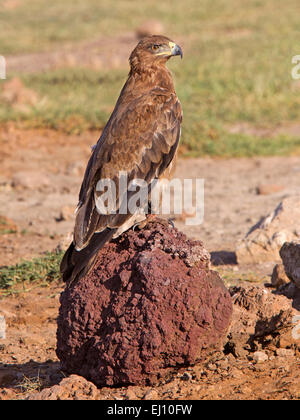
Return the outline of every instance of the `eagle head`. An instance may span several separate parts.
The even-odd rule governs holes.
[[[132,69],[140,67],[155,67],[166,63],[167,60],[173,56],[180,55],[181,59],[183,57],[183,53],[181,47],[172,41],[168,38],[164,36],[158,35],[143,37],[132,52],[129,59],[130,64]]]

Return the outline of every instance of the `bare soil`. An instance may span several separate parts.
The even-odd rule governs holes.
[[[80,184],[90,152],[90,148],[97,140],[99,133],[89,132],[79,135],[67,135],[48,130],[24,130],[8,124],[0,131],[0,215],[10,218],[16,229],[1,235],[0,248],[0,266],[13,264],[40,255],[59,246],[64,247],[70,240],[74,219],[73,211],[76,206]],[[236,265],[235,252],[236,244],[259,219],[275,208],[282,198],[294,194],[299,194],[300,156],[245,159],[179,159],[175,176],[182,178],[205,178],[205,211],[203,224],[196,226],[186,226],[182,218],[175,219],[175,225],[190,237],[200,239],[211,253],[214,264],[231,273],[256,273],[256,281],[260,282],[272,273],[272,265],[245,267]],[[59,303],[59,295],[64,286],[59,282],[46,287],[32,285],[29,292],[22,289],[10,296],[0,298],[0,308],[7,321],[7,339],[0,339],[0,398],[24,398],[37,389],[41,389],[58,383],[64,377],[55,354],[56,340],[56,320]],[[153,390],[152,398],[165,399],[183,398],[198,399],[218,399],[222,398],[251,399],[267,398],[275,399],[300,397],[299,380],[299,360],[295,357],[283,360],[276,358],[256,365],[246,359],[235,359],[232,355],[219,357],[225,362],[212,361],[205,366],[176,371],[169,383],[163,383]],[[149,389],[140,387],[114,389],[104,388],[99,391],[99,398],[131,399],[144,398]],[[257,194],[258,185],[281,187],[264,194]]]

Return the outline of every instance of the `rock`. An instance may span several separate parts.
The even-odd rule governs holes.
[[[289,357],[293,357],[295,353],[293,349],[281,348],[280,348],[276,350],[276,355],[279,357],[285,357],[283,358]]]
[[[285,296],[291,301],[293,306],[296,310],[300,311],[300,289],[296,286],[294,282],[290,282],[280,287],[278,291],[276,291],[276,294],[284,295]]]
[[[281,295],[272,293],[272,291],[261,286],[256,286],[242,285],[229,288],[234,303],[233,310],[232,321],[228,337],[228,342],[225,346],[225,350],[232,353],[235,357],[241,357],[246,356],[249,352],[257,350],[263,343],[267,349],[268,345],[272,349],[283,344],[282,337],[284,337],[284,346],[290,346],[295,344],[292,334],[294,326],[293,317],[300,314],[300,312],[293,308],[293,301],[287,297]]]
[[[209,269],[209,255],[200,241],[190,241],[176,229],[158,221],[149,224],[142,230],[129,230],[120,237],[105,245],[98,255],[98,261],[90,274],[64,290],[61,296],[57,335],[57,352],[63,371],[79,374],[99,386],[110,385],[118,385],[153,384],[167,375],[169,370],[181,365],[188,366],[203,360],[214,351],[221,349],[230,323],[232,307],[231,298],[221,279],[217,273]]]
[[[263,263],[268,261],[277,262],[281,262],[279,252],[282,245],[288,241],[299,240],[300,236],[300,196],[285,198],[275,209],[272,213],[260,220],[257,224],[252,227],[244,239],[237,246],[236,252],[238,264],[242,264]]]
[[[143,399],[146,400],[154,400],[158,399],[158,393],[155,389],[151,389],[147,391],[144,395]]]
[[[160,22],[157,20],[148,20],[144,22],[136,29],[136,36],[140,39],[146,36],[155,35],[160,35],[164,33],[165,32],[164,25]]]
[[[275,184],[259,184],[256,189],[256,193],[259,195],[267,195],[275,193],[283,190],[284,188],[283,186]]]
[[[230,377],[234,378],[235,379],[241,379],[244,375],[243,371],[240,369],[236,367],[233,367],[230,371]]]
[[[208,363],[206,367],[207,367],[207,370],[215,372],[213,371],[216,371],[217,367],[218,366],[214,363]]]
[[[125,398],[129,400],[134,400],[138,399],[136,394],[134,390],[134,387],[128,387],[125,394]]]
[[[283,264],[276,264],[274,267],[271,278],[271,282],[272,286],[278,289],[280,287],[285,284],[289,283],[289,281],[290,281],[285,272],[285,270]]]
[[[285,271],[286,274],[291,281],[300,289],[300,242],[286,242],[282,247],[280,251],[280,255],[282,259]]]
[[[0,391],[0,400],[16,400],[17,398],[17,392],[9,388],[1,388]]]
[[[188,381],[192,380],[192,375],[188,372],[184,372],[180,379],[184,381]]]
[[[217,368],[218,368],[222,371],[227,371],[229,368],[229,362],[228,358],[223,359],[225,360],[221,360],[217,362],[216,363]]]
[[[40,392],[33,393],[28,396],[27,400],[96,400],[100,399],[99,392],[97,388],[94,384],[79,376],[75,375],[71,375],[70,377],[63,379],[60,383],[49,388],[45,388]]]
[[[264,362],[268,360],[268,356],[265,352],[261,351],[257,351],[253,353],[252,357],[253,359],[256,363],[260,363]]]

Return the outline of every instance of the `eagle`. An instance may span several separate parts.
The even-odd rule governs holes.
[[[117,207],[110,213],[100,212],[97,203],[98,192],[97,185],[103,179],[113,180],[118,185],[119,173],[126,173],[128,182],[137,179],[142,179],[148,187],[149,195],[155,181],[166,176],[176,155],[181,132],[182,108],[175,91],[171,73],[165,63],[173,56],[183,56],[182,49],[167,37],[159,35],[153,35],[141,39],[129,57],[130,72],[117,101],[114,109],[97,143],[94,147],[86,168],[79,195],[79,201],[77,206],[73,240],[63,257],[60,268],[63,280],[70,284],[88,274],[94,265],[99,251],[108,241],[117,237],[130,228],[146,219],[146,215],[140,212],[136,214],[120,211],[123,201],[128,199],[132,193],[128,188],[127,194],[121,193],[120,188],[116,188]]]

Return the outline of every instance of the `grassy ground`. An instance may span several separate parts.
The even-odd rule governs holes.
[[[178,95],[182,101],[184,112],[182,151],[189,156],[209,155],[216,156],[244,156],[286,154],[300,152],[300,136],[285,134],[256,136],[252,132],[240,134],[228,129],[245,122],[253,127],[275,127],[279,124],[296,122],[300,113],[300,95],[295,81],[291,78],[292,56],[299,53],[298,0],[287,0],[283,3],[279,0],[244,0],[242,4],[237,0],[197,0],[157,2],[153,0],[141,3],[135,0],[116,0],[113,8],[108,0],[71,1],[19,0],[18,7],[0,9],[0,54],[7,55],[19,53],[57,49],[63,43],[72,43],[111,34],[113,27],[113,36],[132,30],[144,20],[151,18],[159,19],[165,25],[167,34],[174,39],[184,39],[185,52],[184,61],[174,60],[170,65],[175,77]],[[126,66],[117,70],[65,69],[34,74],[9,74],[8,77],[19,76],[25,84],[36,92],[41,100],[36,105],[25,112],[11,107],[4,103],[0,103],[0,123],[9,120],[24,121],[31,126],[46,126],[67,131],[81,131],[92,128],[100,129],[104,126],[126,77],[127,70]],[[5,0],[4,5],[13,0]]]
[[[0,267],[0,298],[8,294],[12,293],[12,290],[22,283],[24,291],[29,284],[36,283],[48,285],[50,283],[59,279],[60,277],[59,267],[63,252],[50,252],[42,257],[23,261],[15,265],[4,267]]]
[[[49,252],[42,257],[29,260],[25,260],[15,265],[0,267],[0,299],[9,295],[27,291],[30,291],[33,285],[46,286],[53,282],[61,279],[59,268],[63,253],[61,252]],[[267,275],[260,275],[252,271],[243,272],[239,273],[230,267],[214,267],[215,270],[218,271],[227,287],[238,284],[241,282],[258,283],[269,283],[270,279]]]

